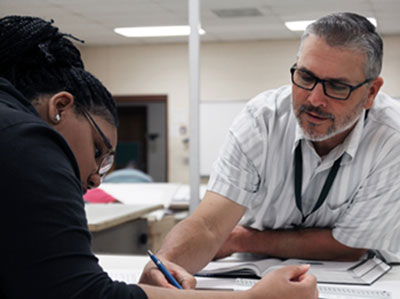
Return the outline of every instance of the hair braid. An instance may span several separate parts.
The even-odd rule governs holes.
[[[74,95],[78,114],[80,111],[79,107],[83,106],[88,110],[103,116],[113,124],[118,125],[117,114],[113,98],[101,82],[88,72],[84,70],[84,65],[79,51],[68,38],[78,39],[70,35],[62,33],[52,23],[36,17],[24,16],[9,16],[0,19],[0,75],[10,81],[28,100],[33,101],[41,95],[53,94],[62,91],[67,91]]]

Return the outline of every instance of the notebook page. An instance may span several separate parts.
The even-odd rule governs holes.
[[[385,290],[372,289],[368,287],[360,288],[360,287],[334,286],[326,286],[318,285],[319,299],[392,299],[391,293]],[[235,290],[247,290],[260,280],[253,279],[249,279],[239,278],[235,281],[236,285]]]
[[[121,281],[130,284],[135,284],[139,281],[142,270],[138,270],[132,269],[134,270],[122,269],[111,269],[113,270],[108,270],[106,271],[110,277],[114,280]]]

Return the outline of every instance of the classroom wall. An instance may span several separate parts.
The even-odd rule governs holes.
[[[169,181],[188,183],[189,179],[188,157],[189,153],[187,145],[183,142],[187,137],[188,112],[189,104],[188,97],[189,93],[188,84],[188,48],[186,44],[156,44],[152,45],[93,47],[82,47],[82,56],[88,70],[98,77],[109,89],[115,95],[141,95],[164,94],[168,95],[169,141],[168,161],[169,167]],[[289,69],[294,62],[300,40],[276,40],[274,41],[255,41],[220,43],[202,43],[200,53],[200,96],[201,100],[234,100],[249,99],[258,93],[266,89],[275,88],[290,82]],[[400,36],[384,37],[384,61],[382,75],[385,80],[383,91],[400,98]]]

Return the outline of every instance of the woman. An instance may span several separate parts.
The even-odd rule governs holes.
[[[3,259],[0,269],[0,298],[232,298],[316,298],[315,278],[306,274],[307,267],[291,267],[283,269],[265,278],[249,291],[237,293],[227,292],[204,292],[161,288],[145,285],[131,285],[112,281],[99,265],[90,248],[90,236],[87,225],[82,196],[87,190],[99,186],[102,177],[112,165],[117,139],[117,115],[114,101],[104,86],[89,73],[84,70],[79,52],[69,39],[50,23],[38,18],[11,16],[0,19],[0,165],[1,197],[3,206],[1,210],[0,221],[2,244],[0,251]],[[186,288],[194,286],[194,281],[177,276]]]

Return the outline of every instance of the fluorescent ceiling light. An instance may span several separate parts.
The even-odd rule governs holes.
[[[377,26],[377,22],[375,18],[367,18],[376,28]]]
[[[316,20],[304,20],[306,21],[301,21],[285,22],[285,25],[289,30],[294,31],[304,31],[308,25],[315,21]],[[377,26],[377,22],[375,18],[367,18],[376,28]]]
[[[306,27],[310,24],[316,20],[306,20],[304,21],[299,21],[285,22],[285,25],[289,30],[294,31],[304,31]]]
[[[154,37],[177,36],[184,36],[190,34],[190,26],[184,25],[186,26],[165,26],[143,27],[127,27],[115,28],[114,31],[115,32],[126,37]],[[201,27],[199,30],[199,34],[203,35],[205,32]]]

